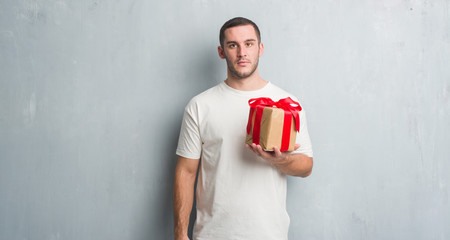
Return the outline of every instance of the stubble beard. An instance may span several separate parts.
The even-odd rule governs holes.
[[[259,58],[256,58],[256,60],[251,62],[255,62],[255,63],[249,72],[240,72],[235,68],[233,63],[227,58],[226,59],[229,72],[233,78],[239,79],[243,79],[248,77],[252,75],[256,70],[258,66],[259,60]]]

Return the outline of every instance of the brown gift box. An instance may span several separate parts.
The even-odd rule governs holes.
[[[279,108],[265,107],[263,110],[261,121],[259,146],[260,144],[264,151],[273,151],[274,146],[277,146],[280,150],[282,141],[284,119],[285,115],[285,111]],[[295,127],[295,122],[293,116],[289,115],[292,119],[291,124],[290,138],[288,151],[293,151],[295,146],[296,137],[297,133]],[[246,143],[250,145],[253,143],[253,131],[256,113],[255,110],[252,115],[252,124],[250,133],[247,134],[246,139]]]

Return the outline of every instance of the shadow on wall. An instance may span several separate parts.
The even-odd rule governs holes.
[[[192,92],[184,93],[191,97],[192,97],[214,86],[226,78],[226,64],[225,60],[220,59],[217,52],[217,45],[210,43],[208,44],[204,43],[202,49],[195,49],[191,50],[185,54],[186,63],[181,70],[185,73],[183,78],[183,83],[186,87],[186,90]],[[195,41],[193,41],[192,45],[195,45]]]
[[[137,224],[136,232],[133,233],[136,239],[173,239],[173,198],[172,200],[174,172],[177,161],[175,150],[178,139],[181,119],[182,119],[182,111],[178,114],[172,114],[173,117],[167,118],[159,118],[158,125],[162,127],[161,132],[165,133],[163,137],[161,134],[154,136],[161,140],[160,145],[155,148],[159,150],[159,154],[151,154],[156,157],[147,161],[159,161],[156,165],[158,169],[153,170],[158,173],[159,178],[152,182],[148,182],[150,190],[146,193],[150,199],[142,210],[142,217]],[[171,122],[167,122],[169,118]]]
[[[150,206],[159,214],[151,216],[151,223],[159,225],[154,227],[160,231],[166,227],[165,234],[161,239],[173,239],[173,191],[174,173],[177,161],[177,157],[175,153],[179,135],[184,107],[192,97],[224,80],[225,76],[218,77],[220,73],[219,69],[224,68],[221,61],[217,61],[218,57],[215,48],[207,47],[202,56],[187,54],[190,56],[195,56],[192,61],[186,60],[186,64],[179,70],[186,72],[185,78],[181,80],[185,82],[178,87],[187,86],[186,88],[176,90],[181,92],[180,96],[187,97],[177,99],[180,103],[172,108],[168,113],[171,117],[170,123],[166,122],[169,120],[161,118],[159,126],[167,126],[166,132],[167,134],[162,138],[166,140],[161,147],[161,151],[165,153],[161,161],[161,171],[165,172],[162,186],[158,187],[157,197],[158,195],[157,206]],[[193,224],[196,218],[195,203],[194,198],[194,204],[190,218],[189,231],[189,237],[192,238]],[[147,232],[148,236],[154,237],[151,232]]]

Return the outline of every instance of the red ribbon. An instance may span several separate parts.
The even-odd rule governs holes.
[[[300,129],[300,122],[299,113],[302,109],[299,103],[292,100],[290,97],[282,99],[276,102],[269,98],[263,97],[261,98],[254,98],[249,100],[250,110],[247,127],[247,134],[251,134],[250,133],[252,126],[252,119],[253,115],[256,111],[255,121],[253,125],[253,133],[252,137],[255,144],[259,144],[260,136],[261,121],[263,113],[263,109],[266,107],[271,107],[283,109],[285,112],[283,127],[282,143],[279,151],[284,151],[288,150],[289,146],[291,126],[292,117],[294,117],[295,123],[295,128],[298,133]]]

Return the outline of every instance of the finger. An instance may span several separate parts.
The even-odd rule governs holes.
[[[253,150],[249,144],[246,144],[246,148],[247,148],[252,151],[253,151]]]
[[[263,150],[261,145],[256,145],[256,148],[257,152],[261,153],[260,154],[264,153],[264,150]]]
[[[298,150],[296,149],[300,148],[300,144],[296,144],[295,143],[294,150]]]
[[[269,158],[272,157],[272,153],[270,152],[265,151],[262,147],[263,146],[258,145],[257,148],[258,153],[261,157],[265,158]]]
[[[256,154],[258,154],[256,151],[256,149],[253,143],[252,145],[246,144],[246,147],[250,150]]]
[[[254,143],[253,144],[252,142],[251,147],[253,150],[253,151],[257,151],[258,148],[257,147],[258,145]]]
[[[278,147],[277,146],[273,146],[275,147],[273,148],[275,157],[277,157],[278,158],[282,156],[282,154]]]
[[[252,143],[251,147],[253,151],[256,155],[261,156],[262,147],[258,144],[258,145],[254,143]]]

